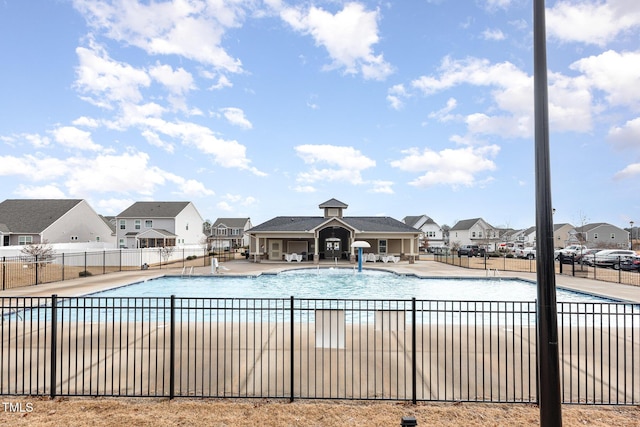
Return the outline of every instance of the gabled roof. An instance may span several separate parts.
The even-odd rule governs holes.
[[[212,228],[216,228],[222,224],[228,228],[243,228],[251,218],[246,218],[219,218],[213,223]]]
[[[457,222],[450,230],[468,230],[474,225],[482,219],[480,218],[475,218],[471,219],[463,220]]]
[[[279,216],[265,222],[250,229],[248,233],[261,232],[308,232],[313,230],[329,220],[325,217],[301,217]],[[418,230],[391,217],[354,217],[332,218],[330,220],[337,220],[341,221],[360,232],[393,232],[418,233]]]
[[[582,227],[577,227],[575,228],[576,232],[588,232],[600,227],[605,226],[620,228],[608,223],[591,223],[581,226]]]
[[[147,202],[137,202],[132,205],[119,214],[116,218],[175,218],[188,206],[190,202],[167,202],[149,201]]]
[[[79,199],[8,199],[0,204],[0,223],[4,232],[36,234],[40,234],[74,207],[84,200]]]
[[[348,205],[334,198],[331,199],[324,202],[319,205],[319,208],[323,209],[324,208],[341,208],[345,209],[348,208]]]

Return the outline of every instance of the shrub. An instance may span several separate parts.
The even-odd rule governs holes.
[[[87,277],[92,276],[92,273],[90,271],[84,270],[79,272],[79,277]]]

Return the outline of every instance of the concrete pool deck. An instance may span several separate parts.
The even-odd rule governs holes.
[[[180,268],[126,271],[18,288],[0,291],[0,297],[48,297],[54,294],[63,297],[81,296],[137,282],[159,277],[181,275],[184,270]],[[519,278],[536,282],[536,273],[469,269],[429,260],[421,260],[411,264],[407,262],[389,263],[365,263],[362,268],[391,271],[401,274],[413,274],[420,277],[432,278],[480,278],[484,277]],[[640,287],[564,275],[556,274],[556,286],[570,290],[587,293],[611,299],[640,304]],[[304,268],[318,268],[315,264],[307,263],[267,262],[255,263],[244,259],[220,263],[219,273],[212,275],[210,266],[193,267],[192,276],[223,276],[273,274],[286,270]],[[336,264],[338,268],[357,268],[357,265],[346,262]],[[334,263],[329,262],[319,264],[320,268],[336,267]]]

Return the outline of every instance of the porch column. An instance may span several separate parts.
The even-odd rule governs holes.
[[[314,259],[313,257],[314,264],[318,264],[319,262],[319,241],[318,236],[316,231],[314,234]]]

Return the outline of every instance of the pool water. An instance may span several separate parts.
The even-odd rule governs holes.
[[[276,274],[265,274],[255,277],[221,276],[202,276],[186,278],[169,276],[137,283],[90,295],[97,297],[168,297],[172,295],[183,298],[282,298],[335,299],[387,300],[396,299],[482,301],[535,301],[537,297],[536,284],[523,280],[490,278],[473,279],[422,278],[375,270],[365,270],[358,272],[351,269],[338,268],[334,269],[309,269],[291,270]],[[557,294],[557,302],[597,302],[608,301],[594,296],[558,289]]]

